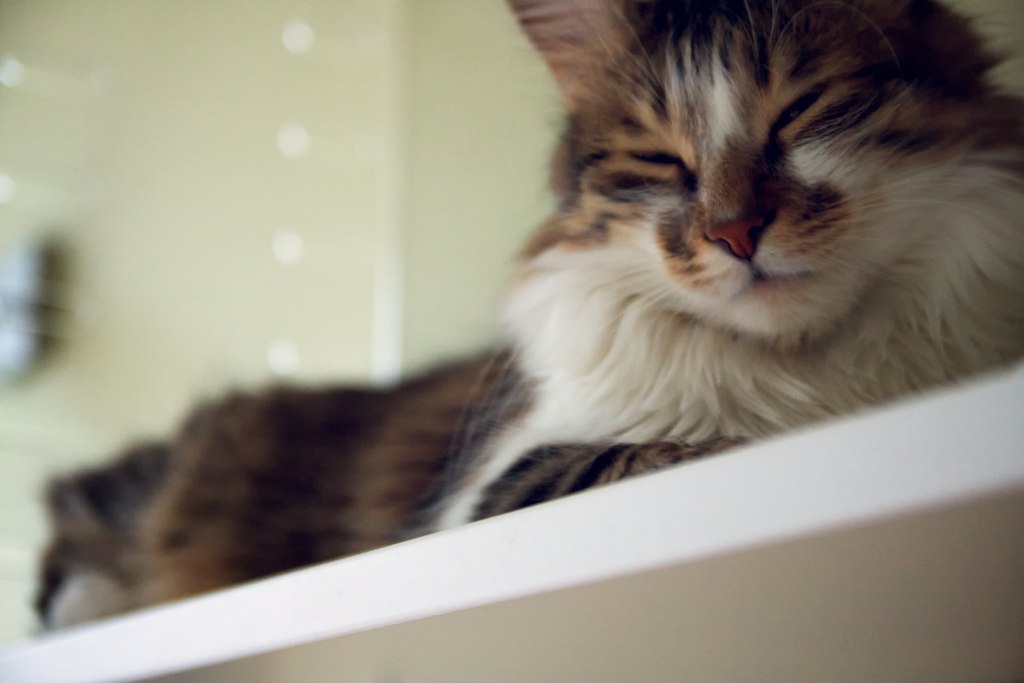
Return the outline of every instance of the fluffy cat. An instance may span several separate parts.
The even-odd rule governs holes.
[[[1024,355],[1024,105],[987,80],[994,61],[965,19],[935,0],[615,0],[510,0],[521,24],[551,68],[563,92],[569,120],[551,167],[559,207],[528,243],[501,310],[507,349],[495,358],[454,365],[389,390],[275,390],[213,403],[164,447],[173,454],[162,483],[140,508],[129,551],[137,556],[119,605],[151,604],[508,511],[863,408],[1004,365]],[[72,567],[43,594],[49,624],[62,626],[59,605],[81,572]]]

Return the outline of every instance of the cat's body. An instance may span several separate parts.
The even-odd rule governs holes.
[[[131,448],[110,465],[87,469],[52,481],[47,495],[55,538],[43,562],[44,574],[37,605],[46,626],[59,626],[207,590],[382,546],[422,525],[422,514],[439,494],[435,483],[443,480],[457,428],[470,405],[480,408],[501,397],[503,377],[493,371],[504,366],[485,359],[444,367],[390,389],[346,387],[321,389],[274,387],[251,393],[236,392],[198,407],[167,442]],[[103,585],[102,599],[87,605],[78,597]]]
[[[331,435],[309,450],[303,444],[311,426],[266,396],[227,400],[169,444],[177,462],[140,517],[140,566],[134,605],[164,600],[504,512],[879,403],[1007,364],[1024,354],[1024,107],[985,80],[992,62],[964,20],[931,0],[624,1],[513,0],[520,21],[557,76],[571,116],[551,172],[560,207],[529,244],[502,308],[509,350],[491,363],[471,361],[390,391],[343,394],[353,400],[308,413]],[[294,462],[296,448],[314,463],[315,477]],[[274,489],[276,477],[297,485]]]

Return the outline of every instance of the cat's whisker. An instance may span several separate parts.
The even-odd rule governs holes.
[[[811,12],[814,8],[826,5],[836,5],[855,14],[875,30],[886,46],[891,55],[893,60],[901,74],[903,74],[903,69],[896,50],[891,41],[882,28],[870,17],[863,11],[842,0],[817,0],[819,1],[810,3],[793,14],[793,15],[782,32],[783,36],[797,17],[806,12]]]
[[[1012,218],[1017,215],[1012,208],[968,203],[937,199],[925,199],[907,199],[899,201],[902,207],[917,206],[939,209],[949,208],[954,209],[963,214],[984,218],[993,215],[1003,215],[1008,218]],[[905,208],[884,204],[877,205],[865,204],[860,207],[865,214],[870,215],[876,221],[885,221],[887,216],[898,215],[906,212]],[[864,219],[849,219],[850,224],[864,224]],[[915,220],[921,220],[929,216],[915,215]],[[971,226],[952,226],[966,228]]]

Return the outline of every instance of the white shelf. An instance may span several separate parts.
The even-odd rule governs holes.
[[[448,532],[171,605],[20,643],[0,651],[0,681],[112,681],[164,676],[176,681],[586,681],[1013,680],[1024,678],[1024,367],[973,385]]]

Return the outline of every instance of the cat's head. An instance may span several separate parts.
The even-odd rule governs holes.
[[[964,191],[969,156],[1013,146],[1020,161],[1019,111],[1014,100],[996,95],[984,79],[993,61],[964,19],[933,0],[509,0],[522,25],[555,74],[569,111],[569,122],[553,165],[553,181],[561,206],[527,246],[526,259],[533,266],[605,268],[609,286],[709,324],[772,344],[787,345],[823,335],[849,316],[875,282],[894,279],[896,270],[916,261],[924,270],[936,239],[935,218]]]

